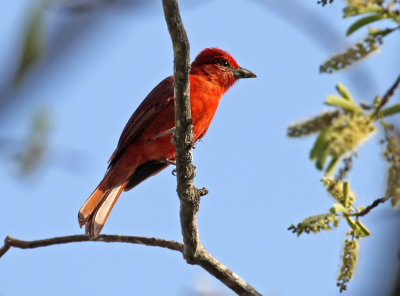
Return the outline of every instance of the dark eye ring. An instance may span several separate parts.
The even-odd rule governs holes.
[[[229,62],[225,60],[222,60],[218,63],[221,65],[225,67],[230,67],[230,66]]]

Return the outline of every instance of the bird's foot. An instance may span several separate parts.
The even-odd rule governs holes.
[[[176,162],[175,159],[167,159],[162,162],[169,164],[176,166]]]

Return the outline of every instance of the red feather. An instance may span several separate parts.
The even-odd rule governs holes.
[[[81,226],[86,225],[86,230],[90,237],[98,236],[114,204],[124,188],[128,190],[147,178],[157,173],[168,166],[168,161],[175,159],[175,148],[171,141],[172,133],[168,131],[174,128],[174,99],[173,76],[165,79],[154,88],[139,106],[129,120],[122,133],[117,146],[109,161],[109,166],[104,178],[96,189],[81,208],[78,217]],[[234,58],[227,52],[214,48],[209,48],[203,50],[192,63],[190,75],[190,90],[191,110],[194,128],[194,140],[196,141],[204,136],[213,118],[222,95],[233,85],[238,78],[256,77],[250,71],[240,68]]]

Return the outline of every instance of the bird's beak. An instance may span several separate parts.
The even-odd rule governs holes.
[[[234,77],[237,79],[248,78],[253,78],[258,77],[254,73],[244,68],[238,68],[233,70]]]

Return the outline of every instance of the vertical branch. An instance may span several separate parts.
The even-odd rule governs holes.
[[[207,251],[201,244],[197,227],[197,213],[199,209],[200,199],[201,196],[207,194],[207,190],[203,188],[199,190],[194,187],[194,182],[195,168],[192,162],[193,137],[190,98],[189,71],[190,71],[189,44],[179,11],[177,0],[163,0],[164,13],[170,35],[172,40],[174,52],[174,85],[175,107],[175,145],[176,155],[177,189],[181,204],[180,213],[181,226],[184,244],[183,251],[184,257],[189,264],[195,264],[202,267],[234,291],[239,295],[261,295],[254,288],[210,254]]]
[[[195,169],[192,162],[193,139],[192,122],[190,103],[190,90],[189,75],[190,67],[189,42],[180,15],[177,0],[163,0],[163,4],[165,17],[172,40],[174,52],[174,85],[175,107],[175,124],[176,128],[175,133],[176,160],[177,180],[177,189],[181,204],[180,214],[182,231],[184,244],[184,257],[190,263],[194,257],[197,249],[200,245],[199,236],[197,229],[196,215],[198,211],[200,196],[194,186],[194,181]]]

